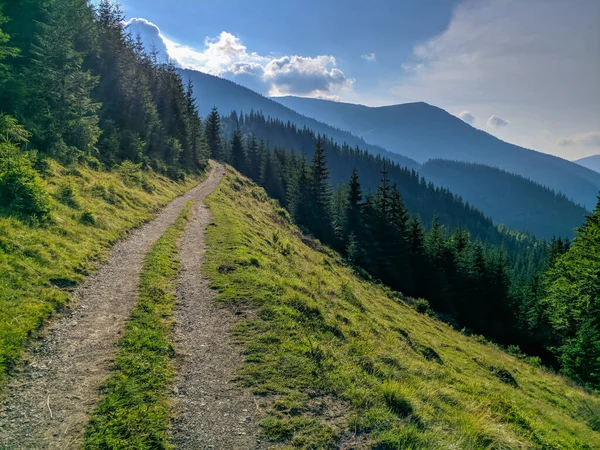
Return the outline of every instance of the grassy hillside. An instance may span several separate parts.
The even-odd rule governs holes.
[[[504,448],[598,448],[600,444],[600,399],[581,390],[566,380],[507,354],[499,348],[463,334],[417,310],[398,295],[359,276],[343,264],[339,256],[301,234],[290,221],[287,213],[267,197],[264,190],[230,170],[221,185],[207,200],[214,218],[207,234],[207,258],[204,270],[220,293],[218,300],[225,307],[234,309],[240,318],[235,330],[235,340],[243,346],[246,360],[239,374],[240,381],[262,397],[259,403],[264,414],[260,424],[266,437],[276,445],[309,448],[366,447],[379,443],[379,448]]]
[[[43,184],[52,197],[52,213],[48,223],[37,225],[20,220],[0,208],[0,384],[8,371],[21,355],[29,337],[56,311],[69,304],[69,290],[90,273],[107,254],[111,245],[128,231],[152,217],[152,212],[197,183],[197,179],[189,178],[187,182],[177,183],[157,174],[143,173],[134,165],[126,164],[111,172],[98,171],[82,166],[68,168],[51,161],[45,173]]]

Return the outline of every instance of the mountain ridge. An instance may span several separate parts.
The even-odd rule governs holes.
[[[408,168],[413,169],[418,167],[419,163],[413,159],[397,153],[391,152],[383,147],[371,144],[348,131],[325,124],[313,118],[300,114],[285,106],[248,88],[229,80],[202,72],[189,69],[178,69],[184,81],[191,80],[194,86],[194,93],[198,102],[201,115],[206,116],[213,107],[217,107],[221,113],[226,115],[234,111],[248,113],[252,110],[263,113],[266,117],[270,116],[285,122],[289,121],[300,127],[304,126],[319,134],[324,134],[341,144],[345,142],[352,147],[359,147],[374,154],[380,154],[393,160]]]
[[[317,99],[288,96],[276,97],[277,101],[299,112],[335,126],[342,127],[360,136],[367,141],[391,151],[399,152],[422,163],[430,159],[445,159],[484,164],[523,176],[552,189],[563,193],[576,202],[584,205],[589,209],[593,208],[600,185],[600,174],[561,158],[511,144],[469,125],[441,108],[421,102],[375,107]]]
[[[573,161],[573,162],[594,171],[600,173],[600,155],[593,155],[591,156],[586,157]]]

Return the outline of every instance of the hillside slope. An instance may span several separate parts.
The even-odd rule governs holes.
[[[54,312],[70,304],[70,289],[85,279],[106,257],[111,246],[129,230],[138,226],[150,218],[155,210],[189,189],[198,182],[198,177],[189,177],[187,182],[175,182],[155,173],[141,171],[137,166],[127,163],[112,171],[97,171],[84,166],[67,168],[50,161],[42,183],[51,196],[52,212],[48,223],[40,225],[16,217],[0,206],[0,384],[4,382],[7,373],[16,363],[33,332],[41,327]]]
[[[550,239],[555,236],[574,238],[574,229],[581,225],[587,212],[585,208],[575,204],[562,195],[552,191],[523,177],[495,168],[483,165],[445,160],[430,160],[421,166],[419,173],[437,185],[447,188],[490,216],[496,224],[503,224],[515,230],[533,233],[539,237]]]
[[[229,169],[223,183],[207,200],[214,219],[207,232],[207,257],[204,271],[220,294],[217,301],[237,314],[239,320],[234,332],[235,340],[244,347],[245,362],[239,373],[241,382],[263,398],[258,402],[263,414],[260,425],[266,438],[279,445],[307,448],[409,448],[573,448],[590,449],[600,447],[600,400],[563,379],[509,355],[498,348],[452,330],[449,326],[418,312],[392,292],[357,276],[337,255],[301,234],[281,208],[266,196],[265,191]]]
[[[372,143],[422,162],[431,159],[446,159],[485,164],[518,174],[560,192],[591,210],[595,205],[595,199],[600,187],[600,174],[563,159],[507,143],[485,132],[472,127],[456,117],[439,108],[422,102],[379,107],[374,107],[298,97],[277,97],[277,101],[300,113],[340,128],[346,129]]]
[[[341,144],[345,142],[352,147],[357,146],[374,154],[379,154],[409,168],[415,168],[419,165],[416,161],[397,152],[391,152],[381,147],[366,142],[361,138],[346,131],[330,126],[312,118],[304,116],[284,106],[245,87],[225,79],[201,72],[182,68],[179,73],[186,82],[189,78],[193,83],[195,96],[198,102],[200,113],[206,117],[212,108],[217,107],[222,114],[228,115],[233,111],[249,113],[253,110],[285,122],[291,122],[300,128],[306,127],[318,134],[324,134]]]
[[[591,156],[579,159],[575,161],[574,162],[580,165],[589,169],[600,173],[600,155],[593,155]]]

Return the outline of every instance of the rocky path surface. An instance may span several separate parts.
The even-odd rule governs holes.
[[[204,261],[205,248],[204,235],[210,220],[210,212],[207,206],[200,202],[195,204],[195,216],[188,224],[180,245],[181,273],[177,291],[178,305],[176,312],[175,347],[178,357],[176,361],[177,375],[171,398],[175,411],[171,426],[171,440],[177,449],[254,449],[264,447],[259,440],[256,422],[257,408],[252,394],[232,382],[236,370],[243,361],[240,348],[230,343],[231,339],[232,314],[226,310],[215,307],[213,300],[216,293],[209,288],[209,282],[201,276],[200,269]]]
[[[74,309],[49,324],[47,337],[30,354],[31,363],[12,377],[5,394],[0,400],[0,449],[63,449],[80,448],[89,417],[99,398],[99,386],[108,375],[119,337],[136,301],[140,274],[145,256],[155,242],[175,220],[187,201],[194,199],[199,206],[204,199],[219,183],[225,171],[220,165],[212,169],[207,180],[173,201],[161,211],[154,220],[134,231],[127,238],[116,245],[107,262],[97,273],[90,277],[74,292]],[[202,245],[202,234],[196,242]]]

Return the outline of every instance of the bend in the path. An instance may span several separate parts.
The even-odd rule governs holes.
[[[78,287],[74,294],[74,308],[70,313],[59,318],[49,325],[47,338],[31,353],[31,363],[20,373],[15,374],[9,383],[6,396],[0,402],[0,448],[17,449],[25,448],[64,449],[80,447],[89,416],[99,397],[99,387],[108,375],[120,334],[136,302],[140,274],[145,256],[155,242],[174,221],[188,200],[195,199],[199,204],[219,184],[224,172],[220,165],[212,169],[207,180],[176,199],[163,209],[154,220],[134,231],[124,240],[116,245],[105,265]]]
[[[206,205],[198,202],[195,206],[195,217],[188,224],[180,245],[181,272],[177,290],[178,304],[176,311],[175,344],[178,357],[176,362],[177,370],[175,385],[171,398],[175,411],[171,426],[171,439],[178,449],[253,449],[263,447],[257,438],[258,432],[256,421],[257,408],[251,393],[239,387],[233,380],[236,370],[243,361],[240,347],[231,344],[232,314],[215,306],[213,302],[215,295],[200,272],[204,259],[205,249],[204,232],[210,221],[210,211]]]

